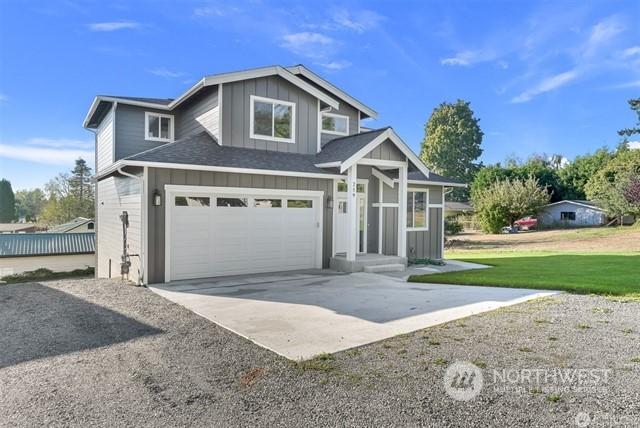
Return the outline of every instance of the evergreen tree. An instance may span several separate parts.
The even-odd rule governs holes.
[[[14,221],[16,216],[15,203],[15,197],[10,181],[1,178],[0,183],[0,222],[4,223],[8,223]]]

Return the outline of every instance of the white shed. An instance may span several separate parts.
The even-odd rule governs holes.
[[[577,200],[565,200],[549,204],[543,207],[538,216],[538,225],[544,227],[573,227],[598,226],[606,224],[608,218],[605,212],[591,201]]]

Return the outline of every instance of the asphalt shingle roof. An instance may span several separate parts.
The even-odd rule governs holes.
[[[30,233],[8,234],[0,234],[0,257],[34,256],[43,255],[87,254],[95,253],[95,233],[89,232],[87,233]]]
[[[122,96],[104,95],[100,95],[100,96],[127,100],[134,101],[150,103],[163,105],[167,105],[171,103],[174,99],[166,98],[152,98],[140,97]]]
[[[349,158],[376,138],[386,131],[390,127],[387,127],[378,129],[344,137],[337,138],[332,140],[323,146],[322,151],[316,155],[317,163],[325,163],[343,161]]]
[[[126,160],[194,165],[213,166],[269,170],[301,172],[309,173],[332,174],[332,172],[316,167],[317,160],[315,155],[311,155],[251,149],[219,145],[207,132],[203,132],[126,158]]]
[[[408,173],[408,180],[424,181],[435,182],[449,183],[458,184],[464,185],[465,183],[461,181],[453,179],[431,172],[430,173],[428,178],[423,174],[419,171],[413,171]]]

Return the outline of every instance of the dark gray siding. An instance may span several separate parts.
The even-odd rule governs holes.
[[[218,106],[218,91],[217,86],[206,87],[178,108],[175,113],[176,120],[175,129],[175,138],[179,139],[205,131],[210,131],[195,119]]]
[[[344,115],[349,117],[349,124],[348,135],[351,135],[359,133],[358,116],[358,110],[354,108],[350,105],[340,100],[339,110],[332,109],[329,113]],[[340,135],[329,134],[325,133],[321,133],[321,140],[322,146],[333,139],[341,137]],[[329,94],[330,96],[335,97],[335,95]]]
[[[387,140],[382,143],[375,148],[369,153],[364,157],[366,158],[386,160],[401,161],[406,160],[406,156],[401,152],[393,142]]]
[[[224,84],[222,90],[222,145],[288,152],[312,154],[317,152],[318,108],[318,100],[311,95],[278,76],[260,78]],[[250,139],[250,95],[259,96],[296,103],[296,115],[295,144],[255,139]]]
[[[156,112],[162,114],[167,114],[168,112],[133,106],[123,104],[119,104],[116,109],[116,120],[115,161],[159,146],[166,143],[161,142],[145,140],[145,112]]]
[[[328,267],[332,244],[332,210],[327,208],[326,201],[328,196],[333,196],[333,181],[326,179],[305,178],[216,172],[150,168],[148,176],[149,196],[157,189],[163,196],[163,201],[166,201],[164,190],[165,184],[255,188],[325,191],[323,217],[323,266]],[[148,234],[149,264],[149,283],[164,282],[165,239],[165,205],[159,207],[149,206]]]

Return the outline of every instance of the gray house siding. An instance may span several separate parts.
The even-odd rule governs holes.
[[[328,267],[332,244],[332,209],[327,208],[326,201],[328,196],[333,197],[333,181],[328,179],[305,178],[262,175],[169,169],[149,168],[148,179],[149,196],[157,189],[163,196],[165,202],[164,189],[165,184],[184,185],[193,185],[227,187],[258,188],[325,191],[323,217],[323,266]],[[148,214],[148,237],[149,283],[164,282],[165,240],[165,203],[159,207],[150,206]]]
[[[346,103],[339,99],[340,104],[338,110],[333,109],[329,112],[332,113],[347,116],[349,117],[349,124],[348,135],[351,135],[359,133],[358,110],[354,108],[350,105]],[[341,137],[341,135],[329,134],[321,132],[321,142],[322,146],[333,139]],[[329,94],[331,96],[335,95]]]
[[[116,109],[116,126],[115,161],[167,143],[145,140],[145,112],[153,112],[163,114],[167,114],[169,112],[122,104],[119,104]]]
[[[127,211],[129,219],[129,227],[127,231],[128,250],[130,254],[141,254],[141,233],[142,227],[141,186],[139,180],[128,177],[113,176],[100,180],[96,185],[97,224],[96,231],[96,276],[100,278],[120,277],[120,266],[123,244],[122,224],[120,218],[122,211]],[[135,282],[142,273],[139,257],[132,257],[129,278]]]
[[[175,113],[176,120],[175,127],[175,138],[179,139],[205,131],[210,133],[217,138],[218,134],[218,86],[209,86],[201,90],[201,91],[179,107]]]
[[[369,153],[364,157],[366,158],[386,160],[399,161],[406,161],[406,156],[399,150],[395,144],[387,140],[382,143],[375,148]]]
[[[247,148],[311,154],[317,153],[318,107],[318,100],[311,95],[278,76],[267,77],[222,84],[222,144]],[[295,144],[250,138],[250,95],[252,95],[292,102],[296,104],[295,123]]]

